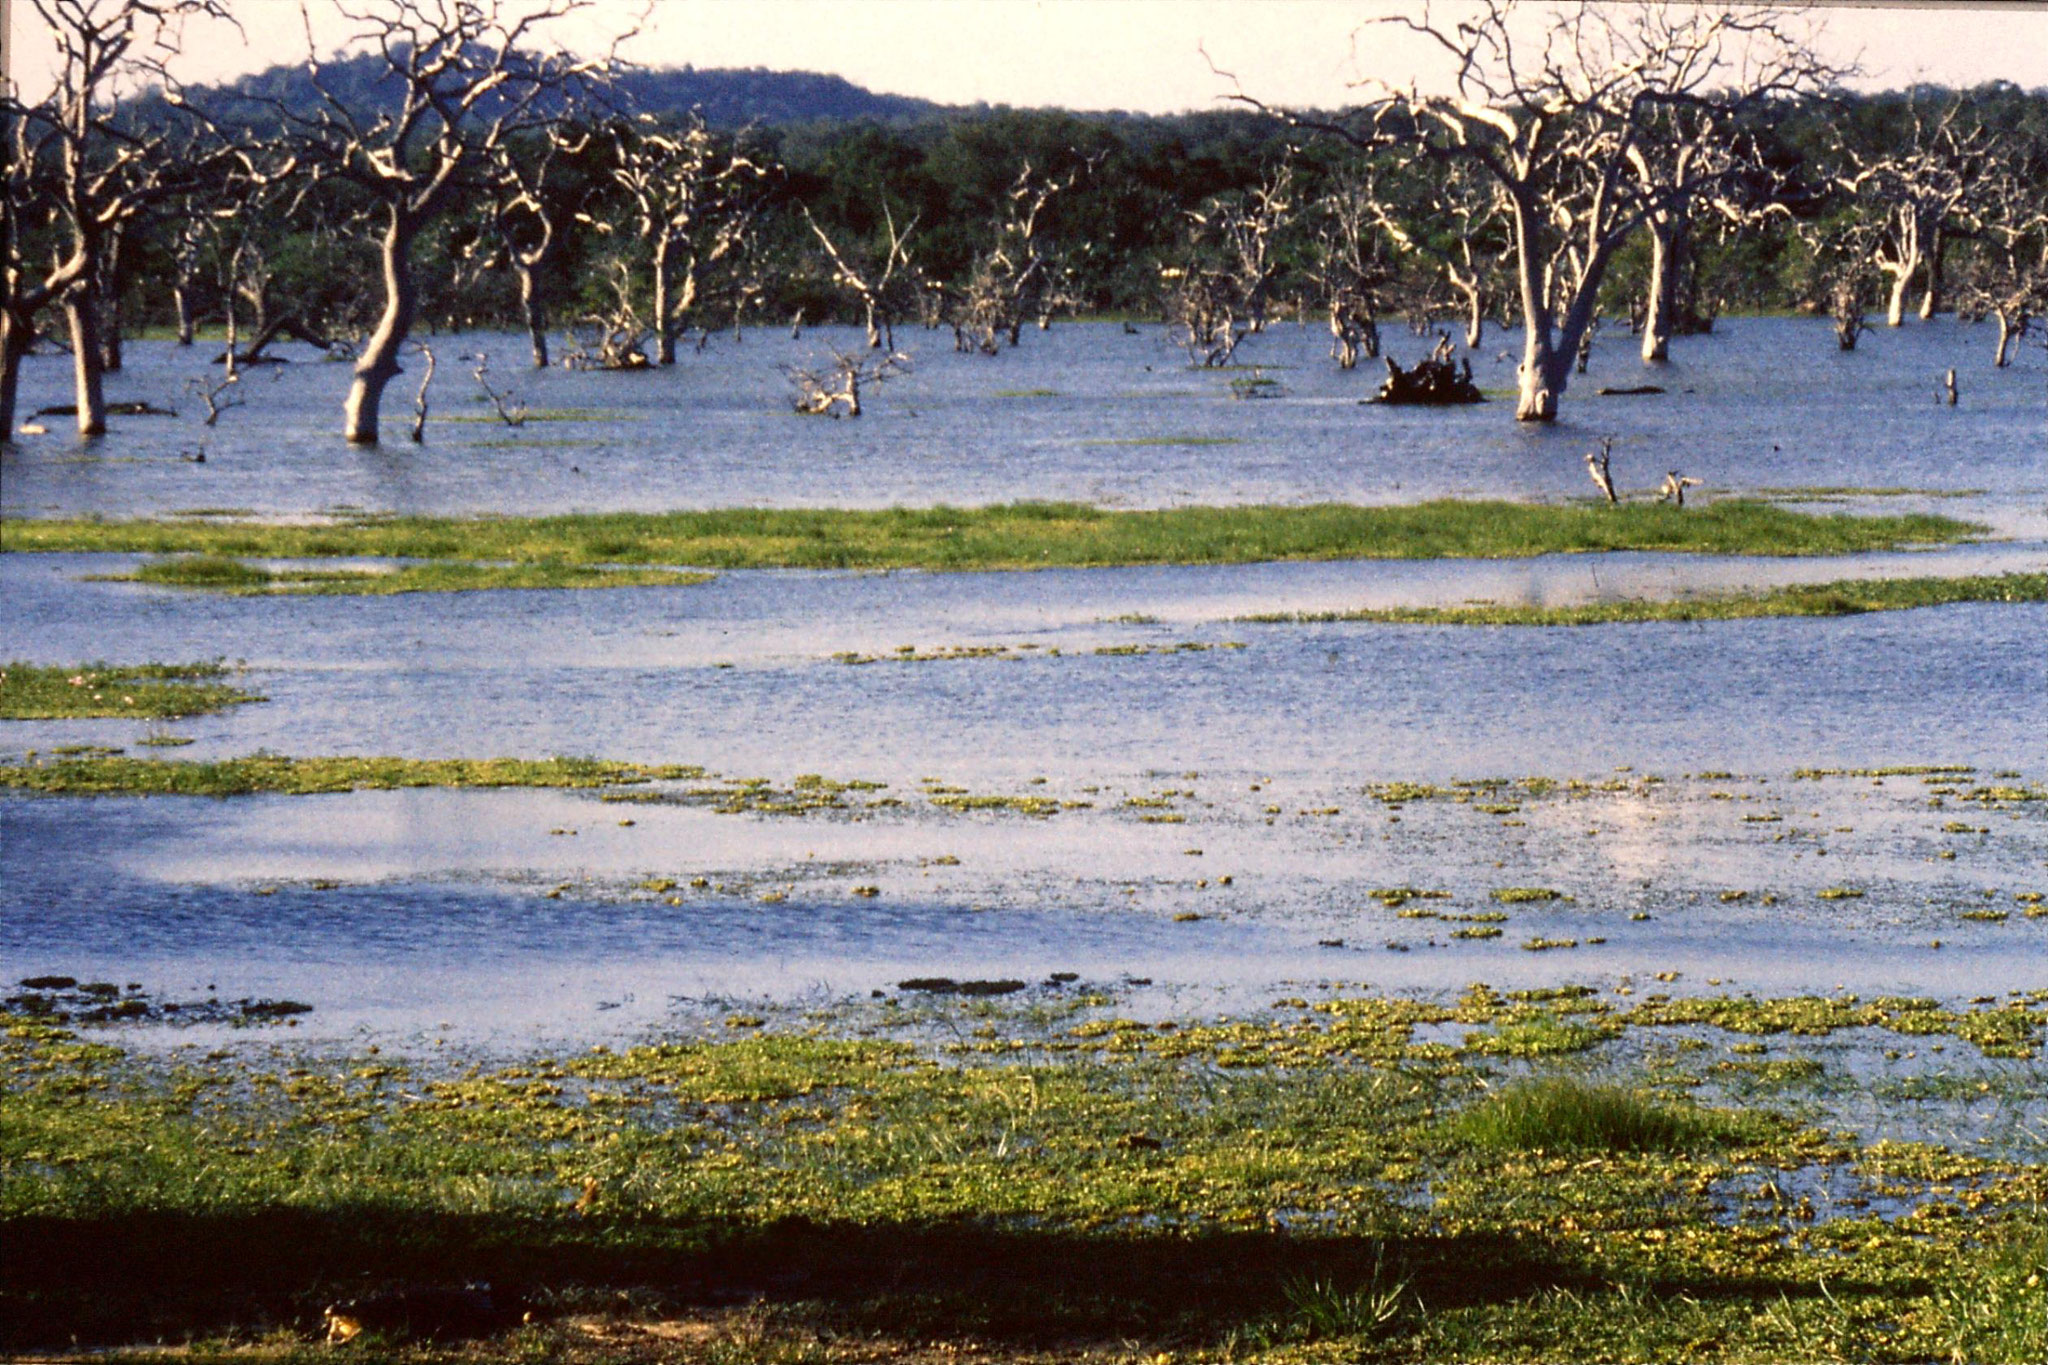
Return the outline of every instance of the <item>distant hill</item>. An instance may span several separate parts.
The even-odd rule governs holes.
[[[890,124],[922,122],[963,111],[923,99],[872,92],[841,77],[814,72],[753,69],[700,69],[688,67],[630,70],[617,79],[615,97],[627,108],[655,114],[677,114],[698,108],[708,122],[717,127],[863,121]],[[253,112],[247,101],[279,102],[295,112],[309,111],[318,99],[303,65],[279,65],[215,87],[192,87],[185,93],[193,103],[232,117],[237,110],[246,118]],[[358,109],[386,108],[396,93],[380,59],[367,54],[324,65],[323,80],[327,90],[346,106]]]

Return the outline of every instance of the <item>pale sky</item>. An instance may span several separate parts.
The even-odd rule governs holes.
[[[589,9],[553,30],[563,44],[588,50],[646,9],[649,18],[623,54],[646,66],[752,67],[833,72],[873,90],[941,101],[1163,112],[1216,107],[1229,89],[1202,54],[1238,76],[1248,92],[1270,102],[1331,107],[1354,101],[1350,86],[1367,77],[1402,85],[1430,75],[1429,51],[1418,40],[1360,26],[1377,15],[1418,10],[1404,0],[595,0]],[[2000,78],[2031,88],[2048,87],[2048,6],[2002,0],[1948,0],[1918,7],[1840,5],[1818,10],[1824,52],[1839,62],[1861,60],[1861,87],[1894,87],[1922,80],[1962,86]],[[189,81],[213,80],[305,57],[305,37],[296,0],[230,0],[244,31],[194,24],[177,70]],[[8,0],[13,11],[14,75],[28,98],[46,88],[47,55],[31,0]],[[331,0],[312,0],[316,41],[324,55],[348,35]],[[1461,0],[1436,0],[1439,17],[1455,17]]]

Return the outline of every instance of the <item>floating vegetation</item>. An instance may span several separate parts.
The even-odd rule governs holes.
[[[1494,900],[1508,904],[1540,903],[1568,901],[1572,898],[1551,888],[1543,887],[1505,887],[1493,889],[1490,894]]]
[[[1649,504],[1608,507],[1441,499],[1413,505],[1199,506],[1123,512],[1074,503],[1015,503],[973,508],[749,509],[491,518],[350,517],[321,525],[215,520],[106,521],[9,519],[0,524],[0,549],[22,552],[121,552],[274,558],[379,557],[517,565],[657,565],[720,568],[916,568],[962,570],[1360,558],[1520,557],[1551,553],[1631,550],[1770,555],[1839,554],[1970,539],[1986,532],[1976,524],[1925,514],[1881,516],[1805,514],[1765,503],[1725,500],[1698,509]]]
[[[1015,645],[940,646],[928,649],[904,644],[889,652],[873,654],[851,651],[836,652],[831,658],[835,662],[851,666],[865,666],[880,663],[926,663],[971,660],[1015,660],[1027,658],[1058,658],[1064,655],[1062,649],[1029,642]],[[1168,656],[1217,650],[1244,650],[1248,645],[1237,640],[1217,643],[1184,641],[1170,644],[1133,643],[1096,647],[1089,652],[1098,656]]]
[[[92,581],[132,582],[243,595],[304,596],[351,595],[390,595],[423,592],[697,586],[715,577],[703,572],[641,568],[608,568],[562,564],[483,564],[448,562],[408,563],[385,569],[272,569],[229,558],[213,556],[183,556],[146,561],[132,573],[88,576]]]
[[[221,681],[241,673],[220,661],[183,664],[154,663],[122,666],[99,663],[70,666],[38,665],[17,661],[0,666],[0,720],[117,717],[174,718],[223,710],[231,706],[267,700]]]
[[[704,770],[692,766],[626,764],[586,758],[514,759],[418,759],[387,757],[290,757],[261,753],[209,762],[121,757],[58,755],[0,767],[0,788],[21,788],[55,794],[94,794],[235,796],[255,793],[310,794],[415,787],[525,787],[594,788],[698,777]]]
[[[1256,1019],[1139,1019],[1111,1016],[1058,973],[1036,992],[1022,980],[913,976],[871,1010],[828,1023],[720,1006],[696,1036],[480,1064],[271,1047],[205,1054],[125,1050],[44,1012],[12,1012],[0,1037],[0,1194],[10,1253],[0,1296],[0,1350],[22,1354],[51,1339],[84,1351],[179,1333],[258,1359],[304,1359],[321,1300],[410,1359],[826,1359],[853,1325],[903,1358],[1510,1358],[2039,1360],[2048,1337],[2037,1308],[2048,1239],[2041,1163],[1984,1148],[1858,1139],[1833,1127],[1836,1086],[1853,1112],[1866,1096],[1829,1048],[1694,1064],[1700,1076],[1632,1058],[1628,1029],[1679,1025],[1698,1053],[1718,1021],[1886,1029],[1914,1038],[2039,1036],[2048,996],[1956,1011],[1917,1001],[1697,999],[1622,1008],[1584,985],[1504,993],[1477,985],[1455,1001],[1387,996],[1286,999]],[[423,1306],[485,1291],[421,1288],[451,1271],[520,1284],[521,1305],[449,1342]],[[1964,1113],[1990,1079],[1904,1073],[1886,1082],[1919,1106],[1953,1091]],[[1728,1100],[1760,1085],[1798,1090],[1800,1119]],[[1995,1093],[2026,1095],[2029,1079],[2009,1069]],[[1463,1043],[1416,1038],[1434,1026],[1465,1029]],[[87,989],[47,976],[21,991]]]
[[[1395,624],[1566,627],[1659,621],[1683,622],[1793,616],[1829,617],[1967,603],[2048,603],[2048,573],[2014,573],[1977,577],[1846,580],[1814,585],[1793,585],[1751,593],[1705,595],[1665,599],[1632,599],[1551,607],[1504,604],[1369,609],[1335,612],[1264,614],[1237,618],[1249,622],[1280,623],[1372,622]]]

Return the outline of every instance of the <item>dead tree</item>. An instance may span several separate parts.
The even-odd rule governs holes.
[[[1806,89],[1829,75],[1780,17],[1766,10],[1654,4],[1611,8],[1585,6],[1564,12],[1535,39],[1516,17],[1517,0],[1484,0],[1456,23],[1438,22],[1430,11],[1386,19],[1428,39],[1447,57],[1452,74],[1450,94],[1384,88],[1344,122],[1291,114],[1294,124],[1339,136],[1364,150],[1398,149],[1414,160],[1469,163],[1491,179],[1503,197],[1512,232],[1525,335],[1517,418],[1554,421],[1581,337],[1591,323],[1599,291],[1615,253],[1666,196],[1699,193],[1723,172],[1702,168],[1652,194],[1632,170],[1629,156],[1665,134],[1659,111],[1681,105],[1731,121],[1769,98]]]
[[[714,135],[694,112],[679,127],[667,128],[649,114],[610,126],[611,182],[624,196],[634,239],[650,265],[652,298],[647,317],[655,343],[655,363],[666,366],[675,363],[675,344],[704,288],[707,272],[740,256],[754,219],[754,191],[767,173],[764,165]],[[608,222],[579,214],[602,234],[615,231]]]
[[[1685,488],[1702,486],[1702,481],[1696,478],[1683,476],[1676,470],[1668,472],[1659,489],[1659,501],[1668,501],[1681,508],[1685,505]]]
[[[1267,173],[1261,183],[1238,195],[1214,198],[1187,214],[1188,226],[1179,262],[1161,269],[1168,332],[1195,364],[1211,369],[1231,364],[1244,337],[1263,331],[1283,260],[1282,239],[1297,218],[1292,167],[1284,162]]]
[[[1891,281],[1885,321],[1894,328],[1902,324],[1906,297],[1914,281],[1924,275],[1925,285],[1919,316],[1929,319],[1943,304],[1945,256],[1955,234],[1971,229],[1992,142],[1991,133],[1973,120],[1962,99],[1950,99],[1938,110],[1923,109],[1916,91],[1909,107],[1911,131],[1904,145],[1865,150],[1840,142],[1836,150],[1845,167],[1838,181],[1841,190],[1870,205],[1884,225],[1871,253],[1874,266]]]
[[[1960,311],[1967,316],[1995,318],[1999,332],[1992,364],[1999,369],[2009,365],[2013,345],[2022,340],[2048,310],[2048,136],[2013,133],[1997,151],[1991,173],[1981,182],[1976,251],[1964,274],[1959,292]]]
[[[1001,339],[1016,347],[1026,319],[1036,319],[1043,328],[1066,297],[1059,287],[1061,272],[1056,250],[1044,232],[1042,219],[1049,204],[1076,182],[1086,166],[1060,178],[1038,174],[1027,159],[1004,196],[1001,215],[993,225],[993,243],[977,257],[951,316],[958,349],[996,355]],[[943,302],[939,291],[927,290],[924,297]]]
[[[227,19],[222,0],[26,0],[51,37],[55,58],[52,91],[40,104],[23,107],[8,89],[2,103],[9,133],[7,188],[5,336],[0,336],[0,415],[12,429],[19,360],[33,339],[35,312],[53,302],[62,308],[68,325],[75,383],[77,428],[83,436],[104,433],[105,289],[119,272],[112,253],[124,233],[152,208],[221,173],[229,153],[183,105],[169,63],[177,55],[183,22],[194,16]],[[128,98],[146,84],[157,85],[166,93],[169,117],[153,127],[136,126],[124,116]],[[51,263],[42,270],[26,265],[23,233],[34,228],[50,237]]]
[[[1588,473],[1610,505],[1618,504],[1618,497],[1611,475],[1611,456],[1614,437],[1602,437],[1598,452],[1588,452],[1585,457]]]
[[[582,152],[589,138],[565,141],[555,127],[539,131],[535,148],[509,142],[492,149],[487,186],[488,239],[492,244],[491,263],[502,263],[514,272],[534,368],[546,369],[550,362],[546,312],[539,285],[541,275],[553,261],[558,244],[558,222],[566,211],[549,180],[558,155]]]
[[[574,346],[563,358],[562,364],[571,369],[642,370],[651,365],[645,347],[652,328],[641,318],[635,303],[634,270],[623,260],[614,256],[603,263],[602,272],[614,298],[608,310],[583,316],[572,329]]]
[[[835,242],[805,207],[801,210],[827,261],[832,284],[855,295],[862,309],[868,348],[894,350],[893,323],[913,309],[915,296],[922,292],[912,266],[910,243],[919,221],[916,214],[899,230],[892,210],[885,199],[880,206],[886,237],[871,247]]]
[[[1811,304],[1830,313],[1839,350],[1854,351],[1863,332],[1868,330],[1865,312],[1870,291],[1871,245],[1880,227],[1853,212],[1798,225],[1797,232],[1809,255],[1806,291]]]
[[[1483,402],[1483,395],[1474,382],[1469,357],[1453,361],[1453,348],[1448,335],[1442,335],[1429,356],[1405,371],[1390,357],[1382,357],[1388,373],[1373,401],[1381,404],[1438,406],[1459,405]]]
[[[875,387],[908,370],[911,364],[909,356],[893,351],[881,357],[833,351],[831,366],[823,369],[786,365],[780,367],[793,386],[793,410],[802,415],[842,416],[857,418],[862,415],[862,390],[864,386]]]
[[[375,55],[379,89],[390,91],[388,106],[374,111],[346,101],[330,90],[312,46],[310,13],[306,15],[308,66],[316,98],[310,108],[274,105],[292,145],[313,176],[346,182],[371,201],[381,219],[382,309],[376,328],[361,350],[344,411],[344,435],[350,442],[376,444],[382,396],[389,382],[403,371],[398,360],[413,327],[420,299],[413,252],[423,232],[440,216],[464,176],[486,173],[494,153],[514,138],[547,130],[559,121],[558,95],[604,73],[610,58],[574,59],[557,50],[538,51],[555,22],[587,6],[587,0],[558,0],[516,5],[509,0],[322,0],[356,26],[352,42]]]
[[[1316,232],[1309,246],[1309,276],[1324,299],[1332,341],[1332,356],[1341,370],[1352,370],[1361,356],[1377,359],[1381,347],[1378,327],[1379,293],[1392,274],[1383,246],[1380,197],[1369,170],[1339,177],[1327,192],[1310,206]]]
[[[1405,168],[1406,174],[1380,174],[1374,183],[1383,191],[1373,200],[1375,222],[1403,255],[1417,263],[1456,298],[1466,348],[1475,350],[1482,344],[1487,313],[1505,291],[1512,248],[1504,197],[1496,183],[1465,161],[1453,161]],[[1427,331],[1434,300],[1421,304],[1422,330]]]

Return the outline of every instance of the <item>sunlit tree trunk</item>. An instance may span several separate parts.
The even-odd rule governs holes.
[[[100,303],[90,280],[81,280],[65,297],[63,305],[71,339],[76,396],[76,420],[79,433],[86,436],[100,435],[106,431],[101,361]]]
[[[545,313],[539,294],[533,266],[515,261],[522,312],[529,334],[533,364],[536,369],[546,369],[550,362]]]
[[[1651,263],[1642,336],[1642,357],[1645,363],[1659,363],[1668,360],[1670,338],[1676,327],[1680,303],[1679,290],[1685,248],[1683,224],[1668,218],[1654,217],[1648,223],[1651,242]]]
[[[419,225],[408,215],[394,207],[383,241],[384,313],[354,368],[354,379],[345,406],[345,439],[356,444],[376,444],[379,440],[379,412],[383,393],[391,379],[403,372],[397,358],[413,324],[418,302],[411,255]]]

